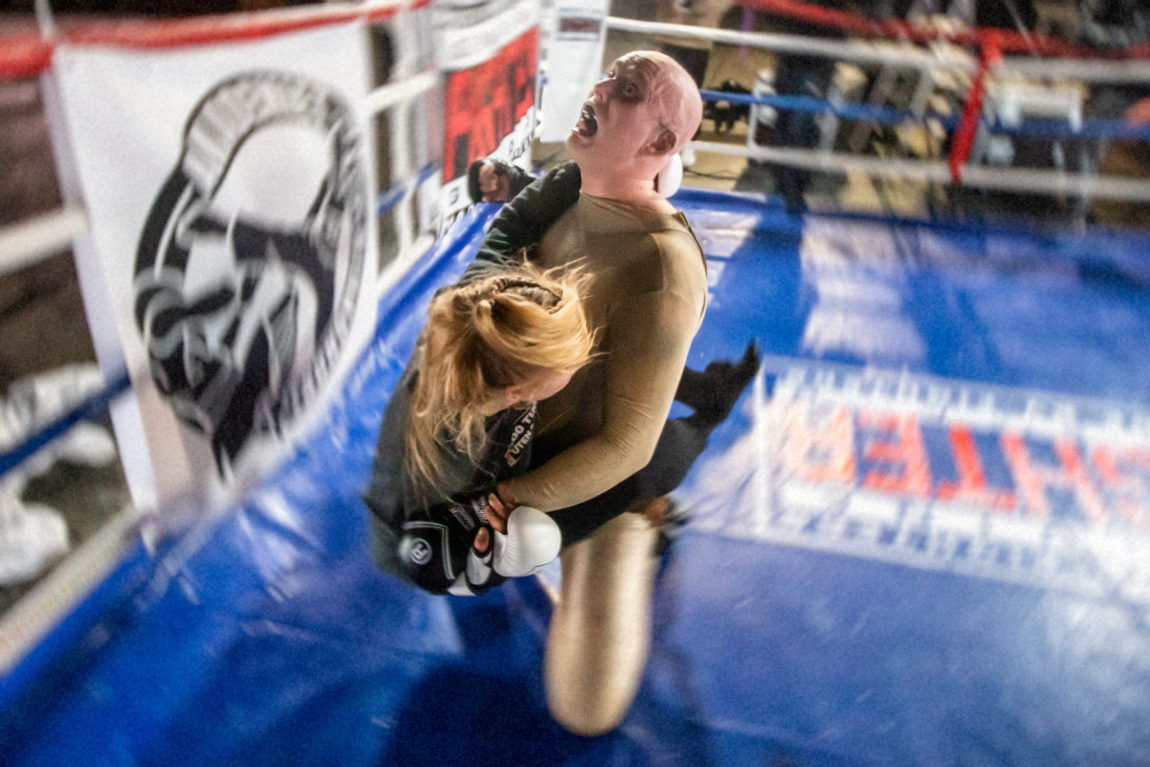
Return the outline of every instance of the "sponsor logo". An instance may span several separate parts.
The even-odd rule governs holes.
[[[486,512],[487,502],[485,497],[479,497],[471,500],[470,505],[472,512],[479,521],[480,524],[487,525],[490,523]]]
[[[524,410],[516,421],[511,434],[508,447],[503,456],[508,467],[516,465],[523,455],[530,444],[533,436],[537,413],[537,405],[533,402],[528,408]]]
[[[476,524],[475,520],[462,505],[452,504],[448,507],[451,514],[467,532],[475,528]],[[474,510],[475,503],[473,500],[471,504]]]
[[[399,546],[399,556],[420,567],[428,565],[436,558],[436,548],[440,552],[438,556],[445,579],[451,580],[455,577],[448,548],[448,528],[442,523],[418,521],[403,524],[404,535]]]
[[[1150,541],[1150,412],[1128,405],[897,373],[781,360],[763,361],[769,375],[758,380],[752,426],[685,489],[701,512],[699,526],[732,535],[996,579],[1101,593],[1118,585],[1150,595],[1150,568],[1139,553]]]

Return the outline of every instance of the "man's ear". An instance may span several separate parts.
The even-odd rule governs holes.
[[[651,154],[663,155],[668,154],[673,150],[677,143],[677,135],[672,131],[664,129],[659,134],[648,146]]]

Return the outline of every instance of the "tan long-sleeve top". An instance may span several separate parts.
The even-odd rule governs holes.
[[[593,275],[587,306],[590,321],[599,330],[598,357],[556,396],[539,403],[539,441],[566,448],[541,466],[509,482],[517,502],[549,512],[589,500],[647,465],[669,412],[692,340],[703,318],[706,296],[706,265],[701,248],[682,213],[663,214],[613,200],[582,194],[577,202],[545,234],[536,259],[544,265],[579,264]]]

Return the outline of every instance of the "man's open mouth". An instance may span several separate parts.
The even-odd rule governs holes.
[[[597,122],[594,109],[591,104],[584,104],[581,110],[579,118],[574,127],[574,131],[578,134],[585,137],[593,136],[597,131]]]

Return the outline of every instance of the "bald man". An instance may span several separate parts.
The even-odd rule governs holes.
[[[645,50],[621,56],[592,89],[565,144],[577,167],[552,172],[551,181],[565,172],[582,176],[577,199],[542,235],[534,260],[547,267],[577,264],[593,276],[586,305],[589,318],[599,332],[598,357],[559,394],[541,403],[532,469],[521,477],[501,483],[491,512],[498,529],[504,511],[522,503],[563,518],[562,591],[551,622],[545,658],[545,685],[550,713],[566,728],[583,736],[608,732],[622,721],[637,692],[649,650],[652,594],[657,561],[653,553],[659,529],[635,509],[615,508],[602,517],[583,519],[573,507],[597,496],[635,474],[652,459],[706,304],[705,257],[687,222],[657,190],[653,181],[698,129],[703,104],[692,77],[669,55]],[[506,219],[521,225],[537,206],[533,185],[505,207]],[[568,530],[582,525],[587,537],[568,546]]]

